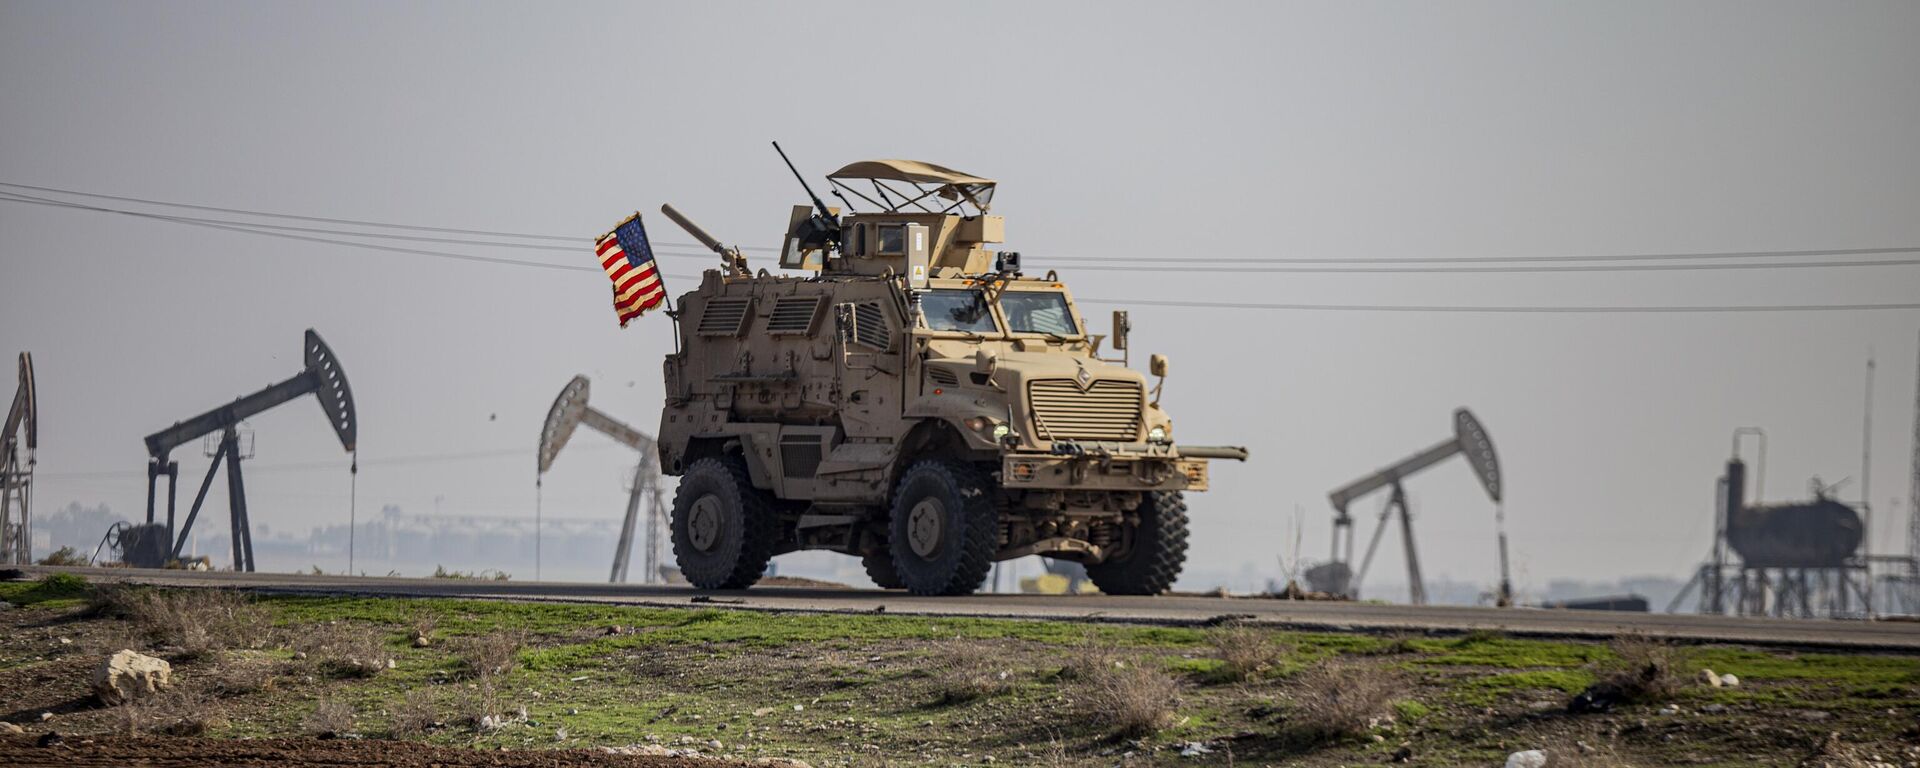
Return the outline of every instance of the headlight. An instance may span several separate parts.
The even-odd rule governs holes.
[[[992,438],[997,442],[1003,442],[1011,433],[1010,427],[1006,424],[997,424],[992,427],[991,434]]]
[[[1147,438],[1150,442],[1160,443],[1164,443],[1168,441],[1168,434],[1165,427],[1156,425],[1149,430]]]

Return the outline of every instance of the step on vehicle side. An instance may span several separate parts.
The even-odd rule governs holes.
[[[874,210],[842,214],[819,201],[793,208],[779,265],[799,276],[751,273],[737,248],[726,248],[670,207],[662,210],[723,257],[674,308],[679,350],[664,360],[666,400],[658,439],[662,469],[681,478],[671,514],[672,548],[682,571],[698,588],[742,588],[755,583],[775,554],[821,548],[859,557],[876,584],[922,595],[963,595],[977,590],[995,562],[1035,554],[1084,563],[1093,582],[1108,594],[1150,595],[1168,590],[1180,573],[1188,547],[1185,492],[1206,490],[1209,459],[1246,459],[1244,448],[1180,445],[1159,402],[1168,362],[1152,356],[1153,386],[1124,362],[1100,357],[1103,340],[1124,355],[1128,319],[1117,311],[1113,336],[1092,334],[1057,274],[1023,275],[1018,254],[987,249],[1003,240],[1004,219],[988,213],[995,182],[919,161],[883,160],[853,163],[828,176],[836,198]]]

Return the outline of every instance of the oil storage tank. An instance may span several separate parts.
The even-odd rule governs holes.
[[[1808,502],[1773,505],[1752,505],[1736,509],[1727,521],[1726,540],[1748,568],[1841,568],[1858,548],[1863,538],[1862,517],[1850,506],[1831,499],[1821,498]]]

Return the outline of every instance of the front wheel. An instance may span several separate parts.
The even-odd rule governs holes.
[[[704,589],[734,589],[749,587],[762,576],[779,540],[779,522],[768,495],[752,485],[744,462],[737,456],[696,460],[688,467],[675,494],[670,520],[673,553],[684,577],[694,586]]]
[[[1125,551],[1086,568],[1089,579],[1105,593],[1111,595],[1156,595],[1170,588],[1182,570],[1188,545],[1187,510],[1181,491],[1147,493],[1137,511],[1139,522],[1130,533],[1130,545]]]
[[[925,460],[910,466],[899,482],[890,512],[888,546],[895,575],[906,589],[914,595],[963,595],[973,592],[985,581],[998,545],[998,523],[990,482],[970,465],[955,461]]]

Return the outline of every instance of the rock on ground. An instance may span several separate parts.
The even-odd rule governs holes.
[[[91,690],[102,703],[110,706],[119,704],[166,689],[171,686],[169,662],[128,650],[121,650],[104,660],[93,672]]]
[[[1505,764],[1505,768],[1543,768],[1547,763],[1547,754],[1542,750],[1525,750],[1510,754]]]

